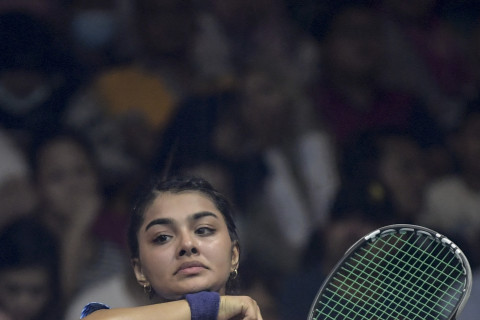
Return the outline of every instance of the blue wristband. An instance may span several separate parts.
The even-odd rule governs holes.
[[[198,293],[190,294],[186,294],[186,299],[189,304],[191,312],[191,320],[216,320],[218,315],[220,300],[220,295],[216,292],[211,292],[203,291]]]

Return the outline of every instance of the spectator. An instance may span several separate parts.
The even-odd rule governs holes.
[[[241,1],[237,0],[226,1],[216,0],[209,0],[205,6],[207,14],[218,29],[218,40],[226,47],[225,58],[232,69],[241,71],[245,63],[260,56],[267,57],[279,67],[285,69],[291,82],[300,87],[308,85],[316,73],[319,54],[319,48],[313,37],[302,29],[289,14],[287,5],[284,1],[272,0],[245,0]]]
[[[238,275],[238,268],[240,260],[240,246],[229,202],[206,181],[198,178],[181,178],[175,177],[162,182],[156,182],[142,192],[134,208],[128,234],[131,262],[137,281],[144,289],[146,294],[156,304],[131,308],[112,308],[101,303],[91,303],[84,308],[81,318],[88,318],[93,314],[92,319],[110,319],[120,317],[143,319],[152,319],[160,314],[169,319],[209,319],[213,318],[226,319],[242,318],[247,319],[262,319],[258,305],[251,297],[232,295],[232,287]]]
[[[321,63],[322,70],[317,83],[313,88],[314,106],[317,112],[318,120],[330,130],[335,140],[340,146],[357,134],[362,131],[380,126],[396,126],[405,128],[409,127],[410,123],[421,124],[423,135],[429,134],[429,124],[423,119],[419,119],[421,107],[415,97],[401,90],[391,90],[384,87],[380,80],[382,62],[385,58],[381,22],[377,7],[372,6],[371,1],[335,1],[327,12],[322,17],[324,21],[318,26],[316,32],[323,53]]]
[[[429,180],[426,172],[424,154],[415,139],[405,131],[397,128],[386,127],[368,130],[360,134],[343,148],[340,166],[342,180],[341,187],[332,208],[332,215],[358,211],[366,211],[370,215],[385,223],[413,223],[417,220],[424,204],[425,189]]]
[[[66,315],[65,320],[73,320],[78,319],[78,313],[84,306],[93,301],[101,301],[109,306],[113,308],[126,307],[134,307],[153,303],[145,294],[136,281],[134,274],[127,267],[125,271],[98,281],[85,289],[69,303]],[[207,161],[198,160],[198,164],[196,164],[191,167],[185,166],[177,171],[190,176],[195,176],[210,179],[208,180],[215,184],[216,189],[223,192],[224,191],[231,193],[231,180],[226,170],[222,168],[222,163],[219,163],[212,159]],[[107,221],[104,222],[111,224]]]
[[[60,271],[62,287],[62,294],[66,302],[74,295],[90,284],[124,269],[126,256],[123,248],[119,247],[112,236],[121,237],[121,229],[125,230],[126,226],[119,215],[113,217],[99,229],[96,223],[101,218],[105,218],[106,204],[99,174],[92,154],[88,145],[81,136],[65,132],[55,132],[50,135],[41,138],[32,149],[32,164],[37,190],[39,194],[41,219],[58,238],[60,242],[60,254],[61,260]],[[108,228],[121,227],[114,233]]]
[[[452,129],[461,116],[463,106],[471,97],[472,91],[473,77],[467,63],[468,59],[464,38],[442,14],[440,9],[443,1],[433,0],[385,0],[382,6],[382,28],[385,32],[385,52],[386,56],[382,68],[382,80],[388,87],[397,90],[403,90],[421,98],[428,112],[439,126],[444,130]]]

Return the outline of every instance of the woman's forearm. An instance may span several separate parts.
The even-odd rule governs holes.
[[[161,319],[176,320],[191,320],[192,316],[190,307],[186,299],[139,307],[129,308],[105,309],[99,310],[84,318],[87,320],[157,320]],[[263,320],[256,301],[247,296],[221,296],[217,320],[239,319]],[[207,316],[210,320],[211,315]],[[198,314],[195,316],[198,318]]]
[[[146,306],[131,308],[119,308],[98,310],[85,318],[87,320],[157,320],[161,319],[178,320],[190,320],[191,318],[190,308],[186,300],[180,300],[171,302],[150,305]]]

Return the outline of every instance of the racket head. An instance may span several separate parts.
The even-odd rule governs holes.
[[[437,232],[422,226],[407,224],[397,224],[379,228],[360,239],[348,249],[342,258],[332,270],[320,288],[313,302],[307,320],[331,320],[335,319],[356,320],[381,320],[385,319],[398,320],[427,320],[432,319],[445,320],[454,319],[460,313],[468,299],[472,285],[472,274],[468,260],[462,250],[450,240]]]

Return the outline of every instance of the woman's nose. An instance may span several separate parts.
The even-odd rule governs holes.
[[[198,252],[197,246],[194,239],[192,235],[185,233],[186,234],[182,234],[181,239],[180,245],[179,256],[188,256],[197,254]]]

